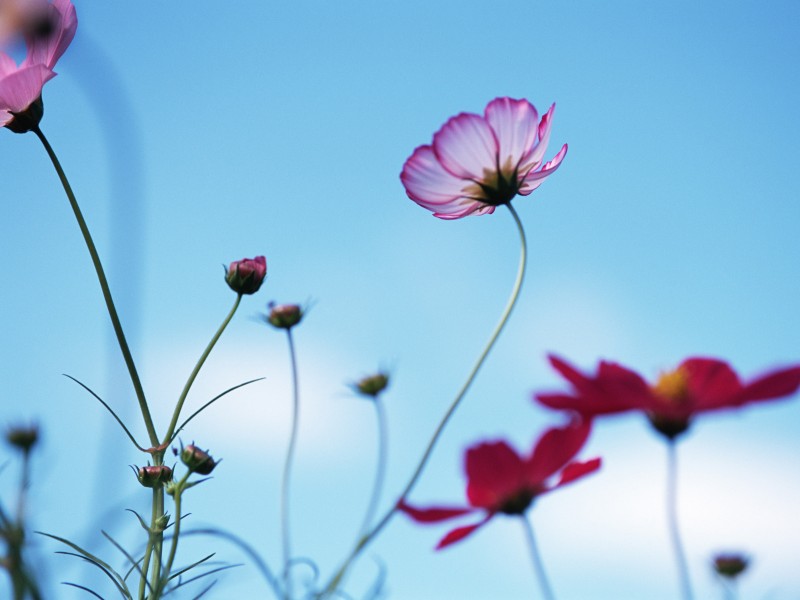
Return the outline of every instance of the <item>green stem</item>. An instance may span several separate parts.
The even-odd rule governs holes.
[[[450,419],[455,412],[473,382],[508,320],[519,296],[524,278],[527,259],[527,245],[523,226],[519,217],[512,205],[508,202],[507,206],[517,227],[521,243],[520,259],[516,279],[510,297],[498,323],[490,337],[488,342],[452,403],[440,422],[427,446],[419,463],[406,486],[401,493],[397,502],[387,511],[379,522],[365,535],[359,540],[349,556],[320,595],[322,597],[328,596],[336,590],[350,564],[371,541],[388,523],[397,510],[398,504],[408,496],[419,478],[438,440]]]
[[[376,513],[379,500],[385,477],[385,471],[388,441],[388,432],[386,415],[384,407],[379,394],[372,401],[375,407],[378,433],[378,454],[375,478],[372,493],[359,535],[359,540],[367,533]]]
[[[284,566],[283,571],[284,597],[288,599],[292,597],[290,575],[291,545],[290,540],[289,503],[290,479],[298,432],[299,414],[299,394],[297,364],[296,355],[291,328],[287,328],[287,337],[291,363],[293,392],[292,421],[289,444],[282,477],[281,498],[281,515],[282,537]]]
[[[528,518],[524,515],[520,515],[531,555],[533,567],[540,585],[542,596],[545,600],[554,600],[554,595],[546,574],[536,542],[532,525]]]
[[[200,358],[197,362],[184,387],[176,405],[173,415],[163,442],[164,447],[169,445],[175,432],[183,405],[193,384],[203,365],[226,328],[232,319],[238,308],[242,298],[242,294],[238,294],[233,306],[207,346]]]
[[[693,596],[688,567],[679,529],[677,513],[677,448],[674,440],[668,440],[668,449],[667,490],[667,520],[677,568],[683,600],[692,600]]]
[[[164,514],[164,487],[161,485],[153,489],[153,505],[151,529],[153,530],[152,539],[152,569],[150,577],[150,585],[153,592],[152,600],[158,600],[160,597],[160,591],[158,588],[161,577],[163,544],[163,530],[160,526],[161,519]]]
[[[184,490],[184,486],[193,471],[188,471],[180,481],[175,486],[173,495],[175,508],[174,523],[170,550],[166,564],[157,590],[155,596],[158,597],[168,582],[176,554],[180,534],[181,522],[181,514],[182,494]]]
[[[37,127],[32,130],[38,137],[42,143],[57,173],[65,191],[91,257],[116,337],[131,379],[150,440],[154,447],[158,444],[158,439],[140,379],[120,322],[101,261],[86,223],[65,173],[54,151],[41,130]]]

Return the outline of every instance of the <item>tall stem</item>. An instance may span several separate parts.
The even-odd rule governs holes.
[[[516,303],[520,293],[525,274],[527,258],[527,245],[523,226],[519,217],[512,205],[508,202],[507,206],[517,227],[520,238],[521,246],[519,264],[516,279],[509,299],[499,321],[462,387],[441,420],[426,448],[419,463],[396,503],[387,511],[379,522],[366,534],[359,540],[349,556],[320,595],[322,597],[328,596],[335,591],[350,564],[371,541],[388,523],[397,510],[397,505],[408,496],[419,478],[438,440],[450,419],[455,412],[473,382],[508,320]]]
[[[140,379],[120,322],[100,258],[86,223],[65,173],[54,151],[41,130],[37,127],[32,130],[38,137],[42,143],[57,173],[65,191],[91,257],[116,337],[130,376],[138,401],[148,435],[153,446],[158,445],[158,439]]]
[[[532,525],[528,518],[524,515],[520,515],[520,520],[522,521],[524,530],[526,535],[526,539],[530,550],[532,562],[542,593],[542,597],[546,600],[554,600],[554,595],[546,574],[536,542]]]
[[[376,513],[379,500],[385,477],[385,471],[388,441],[388,430],[385,410],[379,394],[371,400],[375,407],[377,424],[378,438],[378,452],[375,479],[370,499],[362,525],[359,531],[359,540],[367,533]]]
[[[692,600],[693,596],[687,563],[678,524],[677,509],[677,447],[675,441],[670,439],[668,443],[667,494],[666,498],[668,526],[678,572],[683,600]]]
[[[281,495],[281,520],[283,555],[284,565],[283,571],[284,597],[288,599],[292,597],[290,571],[291,551],[289,506],[290,496],[290,480],[298,432],[299,416],[299,387],[296,354],[291,328],[286,329],[291,364],[293,393],[291,430],[288,448],[282,476]]]
[[[242,298],[242,294],[238,294],[233,306],[220,326],[210,341],[194,368],[188,379],[176,404],[171,421],[166,434],[164,438],[163,445],[168,445],[172,440],[183,405],[193,384],[203,365],[224,331],[232,319],[238,308]]]

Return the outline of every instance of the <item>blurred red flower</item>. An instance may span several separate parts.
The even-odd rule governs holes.
[[[576,419],[566,427],[548,429],[539,439],[529,456],[521,456],[505,441],[482,442],[469,448],[465,457],[465,469],[468,481],[466,493],[469,507],[441,507],[417,508],[401,500],[397,507],[416,522],[431,523],[447,520],[475,512],[483,512],[483,518],[476,523],[452,529],[436,546],[440,549],[463,539],[473,533],[499,513],[510,515],[523,515],[535,498],[596,471],[600,467],[601,459],[597,458],[584,462],[571,462],[573,457],[581,450],[590,432],[590,424]],[[560,472],[558,479],[553,484],[549,480]]]
[[[674,370],[662,373],[654,384],[649,384],[637,373],[616,363],[601,361],[594,375],[584,374],[558,356],[550,355],[550,364],[572,385],[572,391],[565,393],[540,393],[535,395],[536,400],[547,407],[573,411],[585,418],[628,411],[643,411],[657,431],[671,439],[686,431],[694,415],[701,412],[738,407],[750,403],[783,398],[795,393],[800,386],[800,365],[771,371],[757,377],[748,383],[743,383],[728,363],[718,359],[693,357],[685,360]]]

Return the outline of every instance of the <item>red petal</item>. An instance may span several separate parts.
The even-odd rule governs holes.
[[[469,503],[474,506],[492,510],[521,489],[524,484],[524,461],[506,441],[483,442],[468,449],[465,460],[465,467],[468,480],[467,493]]]
[[[541,436],[526,463],[525,482],[531,487],[537,487],[567,464],[580,450],[586,441],[591,430],[591,422],[575,421],[568,426],[561,428],[551,428]]]
[[[738,400],[738,404],[743,404],[747,402],[780,398],[794,394],[800,387],[800,366],[796,366],[771,372],[758,378],[745,386],[744,387]]]
[[[434,507],[423,509],[414,507],[401,500],[397,506],[398,510],[404,513],[416,522],[425,523],[432,523],[447,520],[474,512],[473,508],[460,508]]]
[[[488,520],[494,515],[490,512],[485,518],[476,524],[459,527],[451,531],[440,540],[435,549],[439,550],[459,541],[474,533],[478,529],[488,522]]]
[[[584,462],[573,462],[566,466],[562,472],[559,480],[553,489],[565,485],[585,476],[592,473],[600,468],[602,460],[598,457]]]
[[[682,362],[679,368],[684,369],[687,375],[687,385],[692,407],[696,410],[708,410],[730,406],[734,406],[742,390],[742,386],[736,373],[726,362],[717,359],[707,358],[689,358]]]

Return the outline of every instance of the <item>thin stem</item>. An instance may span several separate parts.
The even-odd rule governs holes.
[[[467,378],[440,422],[426,448],[418,465],[407,484],[401,493],[397,502],[388,510],[377,524],[365,535],[359,540],[349,556],[320,595],[324,597],[335,591],[350,564],[371,541],[388,523],[396,512],[398,504],[408,496],[419,478],[438,440],[450,419],[455,412],[473,382],[508,320],[518,299],[524,279],[527,259],[527,247],[524,229],[520,219],[512,204],[506,204],[517,227],[520,238],[521,246],[519,264],[516,278],[508,301],[499,321]]]
[[[161,525],[162,518],[164,514],[164,488],[162,484],[153,489],[153,505],[151,529],[153,530],[152,537],[152,569],[150,579],[150,586],[154,592],[152,600],[158,600],[160,597],[159,582],[161,578],[163,543],[163,529]]]
[[[525,532],[527,542],[530,550],[533,567],[541,589],[542,597],[546,600],[554,600],[554,595],[546,574],[536,542],[532,525],[528,518],[524,514],[519,517],[523,524],[523,528]]]
[[[232,319],[238,308],[242,298],[242,294],[238,294],[233,306],[212,338],[195,366],[184,387],[174,410],[172,418],[163,442],[164,445],[171,443],[183,405],[193,384],[203,365],[226,328]]]
[[[287,328],[287,337],[291,364],[293,393],[292,420],[289,444],[282,477],[281,496],[281,519],[282,539],[284,566],[283,570],[284,598],[291,598],[290,565],[291,553],[289,505],[291,471],[293,462],[298,432],[299,414],[299,397],[298,376],[296,355],[291,328]]]
[[[677,448],[674,440],[668,440],[667,492],[666,498],[668,527],[675,557],[683,600],[692,600],[693,596],[687,563],[678,525],[677,508]]]
[[[385,408],[381,400],[380,395],[377,395],[371,400],[375,407],[378,435],[378,452],[375,479],[370,500],[359,534],[359,540],[368,532],[370,526],[374,519],[384,482],[388,441],[388,429]]]
[[[41,130],[37,127],[32,130],[41,141],[57,173],[65,191],[91,257],[116,337],[130,376],[138,401],[148,435],[153,446],[158,445],[158,439],[140,379],[120,322],[100,258],[86,223],[65,173],[54,151]]]
[[[168,582],[176,554],[180,535],[182,494],[184,490],[184,486],[193,471],[188,471],[180,481],[175,485],[173,498],[175,509],[174,524],[170,550],[163,575],[160,580],[159,588],[156,591],[156,598],[159,595]]]

